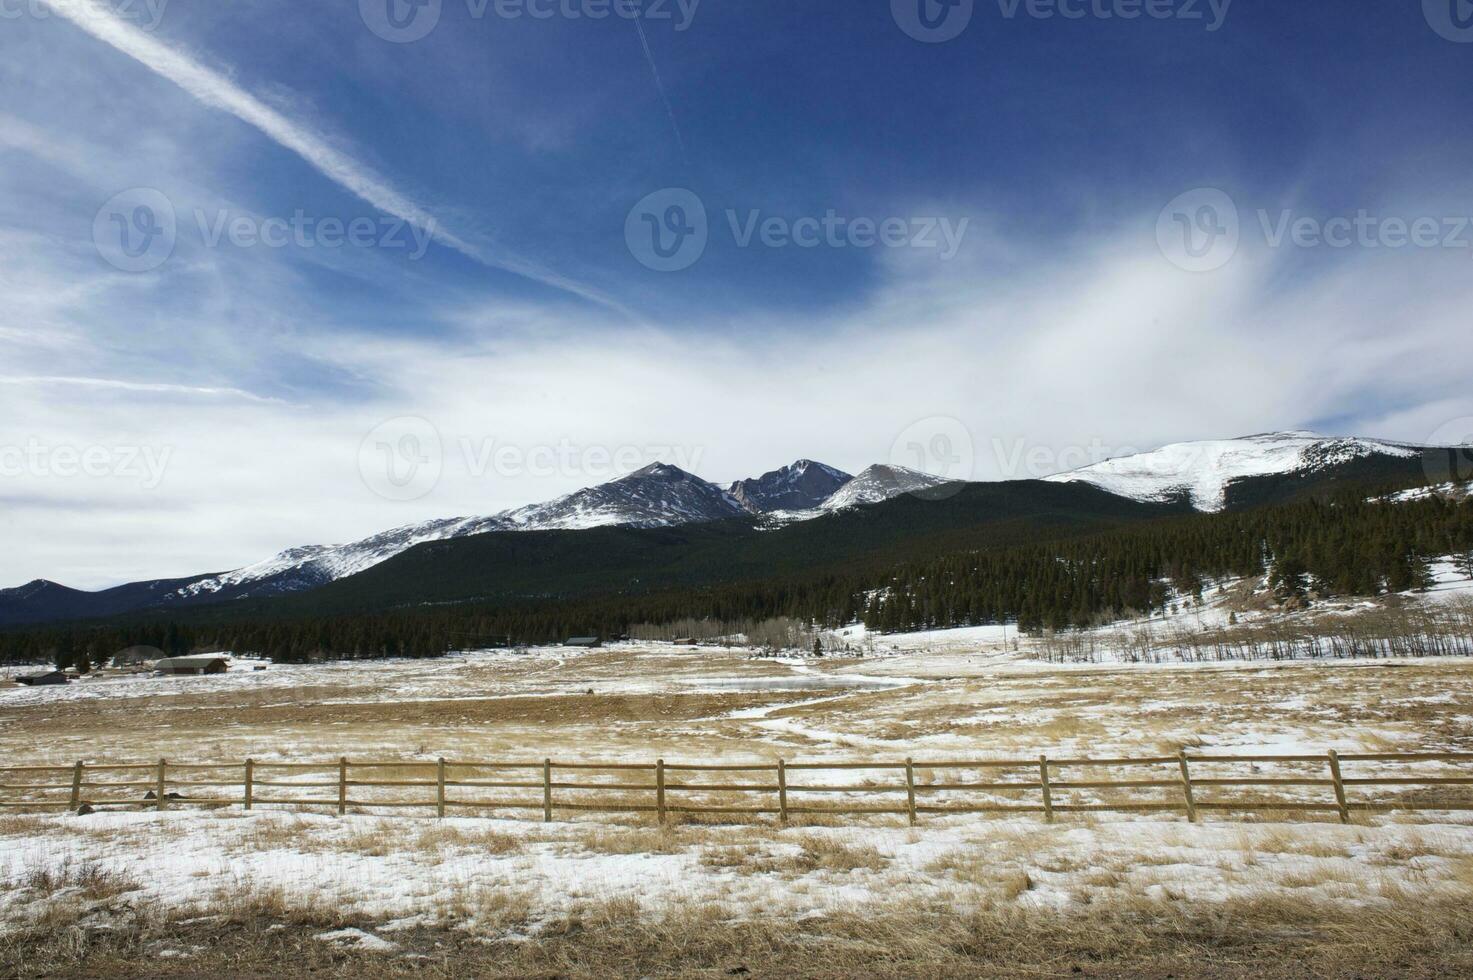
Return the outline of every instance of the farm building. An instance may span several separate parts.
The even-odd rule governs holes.
[[[602,646],[601,638],[597,636],[585,636],[583,637],[570,637],[563,646],[570,647],[597,648]]]
[[[135,666],[146,663],[155,662],[166,658],[164,651],[156,647],[144,645],[135,645],[119,651],[112,656],[110,664],[114,667]]]
[[[30,675],[17,676],[15,680],[22,685],[35,686],[66,685],[70,679],[63,671],[54,670],[46,672]]]
[[[192,675],[225,673],[229,666],[229,657],[224,654],[200,654],[160,659],[156,662],[155,669],[157,673],[169,675]]]

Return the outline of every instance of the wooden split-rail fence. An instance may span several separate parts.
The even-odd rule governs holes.
[[[0,806],[11,811],[124,807],[164,810],[175,806],[326,807],[341,815],[380,808],[432,810],[437,814],[500,811],[538,812],[549,823],[557,813],[654,814],[661,823],[697,815],[793,818],[820,815],[895,815],[916,823],[923,815],[1039,813],[1051,823],[1059,814],[1097,812],[1154,813],[1179,812],[1195,823],[1203,813],[1273,811],[1334,814],[1346,823],[1355,812],[1473,810],[1473,778],[1463,766],[1473,762],[1473,753],[1345,753],[1270,755],[1194,755],[1184,752],[1159,757],[917,761],[837,761],[698,764],[674,763],[563,762],[378,761],[183,763],[162,759],[148,763],[76,763],[66,766],[0,765]],[[836,784],[815,779],[825,772],[850,781]],[[813,799],[825,793],[834,805],[818,805]],[[1126,799],[1104,797],[1124,791]]]

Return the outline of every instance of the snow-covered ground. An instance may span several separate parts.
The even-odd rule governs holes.
[[[1172,663],[1045,663],[1010,626],[877,637],[852,628],[831,639],[874,656],[771,659],[749,650],[633,642],[599,650],[553,648],[472,652],[436,660],[283,665],[216,676],[89,679],[62,688],[0,688],[0,723],[10,764],[169,760],[174,761],[503,760],[726,762],[916,760],[923,799],[990,802],[987,792],[926,790],[931,783],[1030,778],[1026,772],[945,769],[944,760],[1146,756],[1250,754],[1315,755],[1309,763],[1200,764],[1199,778],[1326,778],[1326,752],[1473,751],[1473,659]],[[892,815],[828,818],[784,829],[767,822],[657,829],[650,818],[586,814],[542,824],[539,811],[485,809],[479,816],[434,820],[432,808],[389,811],[356,804],[340,819],[331,804],[288,813],[268,807],[150,811],[140,804],[86,815],[0,814],[0,930],[48,920],[58,902],[85,900],[86,881],[126,882],[124,894],[96,900],[103,911],[140,904],[187,916],[257,899],[272,908],[319,904],[346,911],[351,926],[322,930],[321,942],[391,953],[407,930],[427,926],[526,936],[578,905],[634,897],[652,910],[719,905],[733,916],[770,915],[789,920],[888,903],[1014,904],[1020,909],[1082,909],[1120,898],[1205,903],[1280,897],[1373,908],[1414,895],[1423,900],[1473,898],[1473,811],[1361,816],[1349,827],[1323,811],[1280,824],[1212,813],[1193,826],[1184,815],[1063,814],[1057,819],[924,814],[914,829]],[[790,789],[883,786],[889,798],[847,790],[804,797],[813,806],[903,802],[899,771],[790,771]],[[1175,768],[1098,771],[1101,778],[1163,779],[1168,785],[1112,796],[1090,787],[1057,791],[1056,805],[1143,800],[1182,805]],[[1200,608],[1179,607],[1156,625],[1226,625],[1235,584]],[[1467,764],[1420,764],[1394,771],[1379,763],[1349,762],[1347,774],[1469,775]],[[431,802],[423,788],[353,789],[354,800]],[[1324,784],[1263,788],[1284,801],[1333,803]],[[1448,566],[1438,592],[1405,600],[1433,607],[1469,591]],[[772,802],[766,790],[744,795],[682,791],[684,799],[747,805]],[[643,781],[649,773],[584,773],[588,781]],[[990,795],[1002,802],[1039,802],[1032,790]],[[290,784],[324,780],[318,772],[276,777]],[[1365,802],[1381,791],[1357,785],[1351,798]],[[702,773],[691,781],[767,777]],[[424,780],[424,769],[379,777]],[[1142,624],[1111,624],[1100,631],[1126,633]],[[334,790],[303,787],[315,799]]]
[[[1373,455],[1413,458],[1423,453],[1423,447],[1367,439],[1326,437],[1309,431],[1265,433],[1236,439],[1176,443],[1153,451],[1108,460],[1047,478],[1054,482],[1086,482],[1120,496],[1143,501],[1166,501],[1185,495],[1197,510],[1220,511],[1226,504],[1227,489],[1235,480],[1322,468]]]
[[[734,917],[803,917],[873,905],[946,900],[958,908],[1006,899],[1022,908],[1077,908],[1126,896],[1161,897],[1199,903],[1272,896],[1373,907],[1412,891],[1427,899],[1467,895],[1473,833],[1463,820],[1357,826],[1078,818],[1052,827],[1031,819],[931,821],[921,827],[797,828],[684,827],[662,832],[649,827],[356,817],[182,812],[19,818],[0,821],[1,931],[39,920],[56,899],[27,882],[64,879],[78,870],[136,884],[127,902],[160,905],[179,914],[207,914],[225,904],[271,893],[278,904],[332,907],[361,918],[368,943],[392,943],[398,930],[463,918],[461,928],[485,929],[476,909],[503,907],[512,895],[526,904],[527,916],[516,928],[535,933],[538,924],[579,905],[635,896],[654,909],[720,904]]]

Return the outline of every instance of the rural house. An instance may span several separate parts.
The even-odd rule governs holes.
[[[161,659],[155,663],[156,673],[168,675],[193,675],[226,673],[229,666],[229,657],[221,652],[211,654],[199,654]]]
[[[66,674],[58,670],[31,675],[18,676],[14,679],[22,685],[33,686],[66,685],[70,679]]]

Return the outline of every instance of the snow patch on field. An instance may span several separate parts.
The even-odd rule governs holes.
[[[1007,899],[1023,907],[1065,908],[1131,893],[1149,896],[1164,891],[1182,900],[1210,902],[1276,895],[1370,905],[1406,889],[1429,897],[1459,893],[1459,872],[1473,856],[1469,823],[1451,817],[1426,823],[1347,827],[1336,824],[1198,824],[1156,819],[1085,820],[1050,827],[1035,820],[930,819],[920,827],[765,829],[734,843],[721,828],[686,828],[669,852],[606,853],[606,835],[640,834],[649,829],[500,821],[341,818],[231,811],[219,813],[122,814],[40,818],[0,834],[0,875],[9,891],[0,913],[0,929],[11,929],[33,918],[46,903],[26,882],[85,866],[138,882],[125,900],[194,915],[253,893],[278,892],[288,901],[326,906],[383,926],[337,929],[317,936],[320,940],[390,953],[398,945],[376,934],[445,918],[451,910],[509,895],[526,896],[534,924],[588,902],[636,896],[649,908],[713,902],[729,906],[734,917],[805,916],[900,900],[996,901],[1001,883],[1017,881]],[[474,844],[437,850],[414,845],[419,834],[444,829],[508,834],[517,844],[489,854]],[[815,847],[857,849],[862,860],[829,868],[802,863],[802,854]]]

